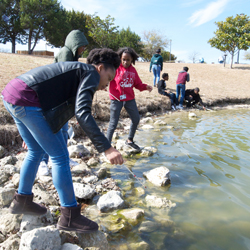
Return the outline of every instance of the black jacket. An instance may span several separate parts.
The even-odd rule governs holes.
[[[50,65],[43,66],[33,69],[17,78],[21,79],[23,81],[36,92],[39,99],[44,116],[54,133],[57,133],[67,121],[75,115],[79,124],[94,144],[96,148],[100,153],[105,151],[111,147],[109,142],[97,125],[91,113],[92,102],[94,94],[98,88],[100,77],[94,66],[78,62],[62,62],[58,63],[54,63]]]
[[[195,93],[194,90],[195,89],[188,89],[186,90],[185,91],[185,99],[189,100],[189,96],[191,95],[193,99],[194,103],[198,103],[199,102],[203,107],[204,105],[204,103],[203,103],[201,98],[200,95]]]
[[[166,87],[166,82],[164,80],[160,80],[158,83],[158,93],[162,95],[164,95],[170,97],[170,93],[169,95],[166,91],[165,93]]]

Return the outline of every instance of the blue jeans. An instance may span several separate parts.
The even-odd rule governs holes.
[[[64,139],[66,143],[67,146],[68,134],[68,123],[67,121],[61,129],[62,133],[63,133]],[[41,161],[43,161],[47,164],[48,164],[49,156],[47,153],[45,153]]]
[[[138,109],[136,103],[135,99],[132,100],[123,102],[115,100],[111,100],[110,111],[110,119],[109,126],[107,132],[107,138],[111,143],[113,135],[118,123],[121,110],[123,106],[125,106],[124,107],[128,113],[131,120],[131,122],[129,134],[128,139],[132,141],[133,141],[134,136],[138,125],[140,120],[140,117]]]
[[[185,95],[185,89],[186,85],[184,84],[177,84],[176,87],[176,97],[178,101],[179,98],[179,96],[181,93],[180,104],[182,107]]]
[[[43,156],[46,152],[50,156],[52,163],[52,173],[53,183],[58,193],[61,204],[61,206],[68,207],[78,206],[75,198],[71,173],[69,163],[69,155],[62,131],[62,130],[55,134],[52,131],[49,125],[43,116],[42,109],[37,107],[26,107],[13,105],[3,100],[5,107],[12,116],[16,124],[20,134],[28,148],[28,152],[22,164],[19,183],[18,192],[20,194],[28,195],[32,194],[32,189],[38,168]]]
[[[154,78],[153,83],[155,87],[156,85],[156,83],[157,85],[160,79],[161,66],[159,65],[155,65],[155,63],[152,67],[153,75],[154,73]]]

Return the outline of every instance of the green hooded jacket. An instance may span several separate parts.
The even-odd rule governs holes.
[[[163,59],[161,55],[157,53],[156,55],[155,53],[151,59],[150,67],[149,71],[151,71],[152,67],[152,65],[160,65],[161,67],[161,72],[163,69]]]
[[[88,42],[84,34],[79,30],[72,30],[67,36],[66,38],[64,47],[60,49],[59,53],[55,56],[54,62],[57,63],[57,62],[74,61],[78,61],[79,56],[77,53],[77,51],[79,47],[88,45]]]

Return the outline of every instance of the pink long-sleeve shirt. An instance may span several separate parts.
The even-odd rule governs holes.
[[[141,91],[147,90],[147,84],[143,84],[137,73],[136,69],[131,65],[127,68],[124,68],[122,63],[116,71],[115,79],[111,81],[109,87],[109,92],[113,95],[109,95],[111,100],[116,100],[116,98],[119,100],[124,101],[134,100],[135,96],[133,88],[135,88]],[[119,98],[123,95],[127,95],[125,99],[123,99]]]

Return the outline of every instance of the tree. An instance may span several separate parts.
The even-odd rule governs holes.
[[[67,11],[66,9],[62,9],[58,14],[59,15],[55,15],[53,21],[47,23],[45,27],[44,28],[44,34],[46,39],[51,46],[60,47],[64,46],[67,35],[73,30],[81,30],[85,35],[89,43],[93,43],[91,38],[89,37],[88,36],[88,30],[86,27],[87,19],[89,15],[88,15],[83,12],[73,10]]]
[[[144,46],[142,55],[145,60],[149,61],[158,48],[159,48],[162,50],[163,50],[168,47],[168,40],[165,36],[154,30],[150,30],[152,31],[144,31],[143,34],[142,38],[143,40],[143,44]]]
[[[250,46],[250,21],[248,16],[243,14],[239,15],[236,15],[235,19],[233,16],[226,18],[226,22],[220,21],[222,22],[215,22],[218,27],[218,29],[214,32],[215,36],[208,41],[212,47],[214,47],[224,52],[228,52],[231,56],[231,66],[230,66],[232,69],[233,59],[235,54],[240,50],[247,50]]]
[[[24,44],[25,42],[23,35],[25,34],[25,32],[21,26],[20,19],[20,1],[18,0],[1,0],[0,5],[0,43],[2,43],[6,44],[6,42],[11,42],[12,44],[12,53],[15,53],[15,47],[16,43],[19,43]]]
[[[245,56],[245,60],[250,60],[250,52],[248,53],[246,53]]]
[[[26,30],[26,37],[28,45],[28,53],[31,55],[38,41],[39,40],[44,38],[44,28],[49,25],[49,22],[54,19],[55,14],[61,11],[60,3],[57,2],[57,0],[21,0],[20,3],[21,13],[22,11],[21,18],[21,23],[22,27]],[[54,27],[55,29],[58,27]]]
[[[104,48],[110,48],[111,46],[114,42],[115,38],[118,33],[118,30],[119,26],[115,26],[114,23],[115,19],[113,18],[109,15],[103,20],[98,16],[95,15],[97,14],[93,14],[87,21],[88,34],[99,47]]]
[[[191,59],[194,64],[197,60],[198,62],[198,58],[200,54],[200,53],[196,51],[192,51],[194,52],[190,53],[189,57],[190,61]]]
[[[130,27],[126,28],[128,29],[122,29],[115,35],[115,39],[114,39],[112,44],[111,42],[110,48],[116,51],[120,48],[125,47],[130,47],[134,49],[138,54],[142,53],[143,45],[141,41],[141,37],[134,32],[131,31]]]
[[[162,51],[161,56],[163,57],[163,61],[166,62],[170,61],[170,52],[166,51]],[[171,61],[175,61],[177,58],[174,54],[171,53]]]

